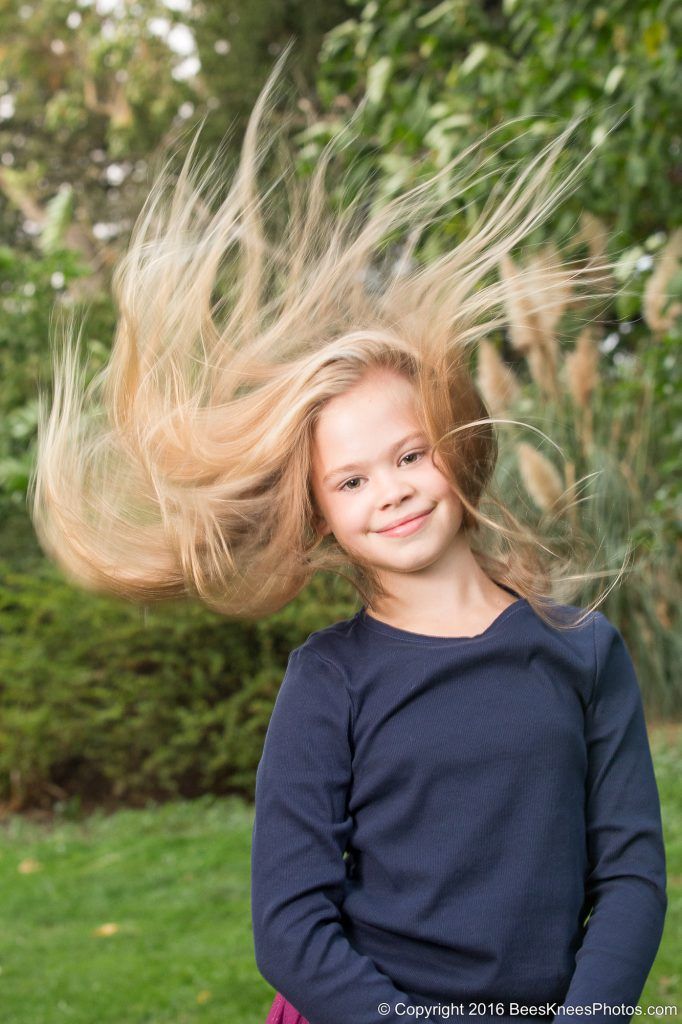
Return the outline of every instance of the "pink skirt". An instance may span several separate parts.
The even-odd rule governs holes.
[[[274,1000],[265,1024],[308,1024],[307,1020],[278,992]]]

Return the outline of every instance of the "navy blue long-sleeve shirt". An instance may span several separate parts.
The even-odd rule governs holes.
[[[476,1012],[478,1022],[520,1019],[512,1002],[559,1020],[574,1006],[636,1006],[659,946],[666,909],[666,869],[659,801],[637,678],[621,633],[598,611],[569,633],[546,626],[525,599],[517,599],[477,637],[434,638],[388,625],[361,610],[353,617],[316,632],[292,652],[272,714],[258,768],[252,850],[251,903],[256,962],[261,974],[312,1024],[404,1024],[405,1020],[450,1020]],[[613,1022],[612,1016],[594,1011],[589,1020]]]

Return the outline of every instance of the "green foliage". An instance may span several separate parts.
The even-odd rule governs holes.
[[[47,0],[40,4],[3,4],[0,8],[0,28],[3,41],[3,91],[13,97],[13,115],[0,123],[0,145],[14,156],[13,166],[32,170],[40,196],[52,194],[64,180],[80,185],[80,203],[93,186],[102,194],[103,166],[95,150],[103,151],[112,159],[123,158],[130,161],[153,150],[173,121],[181,104],[198,98],[194,81],[178,72],[184,56],[170,47],[168,31],[184,22],[183,15],[158,0],[139,0],[135,5],[107,5],[107,11],[94,4],[73,5],[66,0]]]
[[[69,302],[62,299],[71,285],[78,284],[86,273],[82,258],[72,250],[49,245],[45,254],[35,256],[6,246],[0,247],[0,414],[0,515],[7,516],[11,508],[23,506],[34,452],[39,388],[47,391],[51,382],[51,357],[46,341],[52,327],[57,328],[60,315],[68,312]],[[102,363],[108,351],[104,341],[112,332],[114,313],[111,300],[107,295],[94,295],[89,310],[87,351],[91,357],[93,373]]]
[[[39,245],[43,252],[50,255],[58,251],[61,246],[68,226],[72,220],[74,204],[74,189],[68,185],[59,190],[56,194],[46,205],[46,218],[39,241]]]
[[[682,505],[682,315],[668,329],[654,337],[643,319],[643,295],[651,276],[651,254],[660,250],[662,238],[659,234],[624,252],[616,273],[620,288],[616,296],[617,325],[618,333],[613,335],[621,344],[617,349],[616,388],[614,394],[618,408],[625,406],[645,407],[645,417],[632,425],[634,430],[646,430],[645,445],[630,462],[642,492],[647,494],[647,520],[651,517],[656,526],[650,530],[649,551],[659,543],[668,544],[671,552],[679,545]],[[663,304],[664,311],[682,299],[682,278],[678,270],[666,287],[667,299]]]
[[[285,75],[279,84],[278,93],[282,98],[282,109],[288,118],[292,113],[299,123],[304,120],[302,112],[312,104],[308,96],[312,89],[319,49],[324,33],[348,15],[346,0],[328,0],[323,4],[311,4],[302,0],[251,0],[248,4],[240,0],[221,0],[202,6],[194,5],[191,21],[201,62],[204,102],[209,110],[214,111],[202,134],[202,147],[209,149],[220,141],[228,127],[233,133],[233,155],[243,134],[250,111],[272,67],[274,59],[292,38],[295,45],[288,58]]]
[[[589,301],[565,294],[553,303],[540,274],[529,283],[524,309],[510,307],[509,296],[517,285],[504,276],[509,319],[516,328],[488,341],[478,351],[478,364],[491,348],[513,385],[505,394],[491,367],[477,381],[492,414],[513,424],[497,427],[501,443],[496,478],[504,501],[521,520],[537,527],[554,553],[577,553],[579,572],[628,569],[623,579],[609,592],[609,576],[584,585],[570,603],[585,607],[606,591],[601,610],[620,628],[632,654],[646,704],[656,715],[678,715],[682,707],[682,687],[676,667],[682,656],[682,589],[678,571],[682,499],[682,407],[681,368],[682,316],[673,317],[674,285],[662,286],[661,272],[673,276],[675,266],[665,260],[662,236],[623,254],[612,287],[616,306],[628,311],[629,318],[608,320],[603,314],[604,299]],[[562,315],[551,328],[533,317],[543,307]],[[551,440],[552,448],[537,435],[517,426],[526,422]],[[500,357],[508,347],[508,361]]]
[[[631,548],[631,564],[625,577],[609,595],[599,609],[620,628],[633,658],[647,709],[658,717],[679,715],[682,710],[682,686],[677,669],[682,657],[682,590],[677,569],[679,560],[682,463],[680,351],[682,321],[677,329],[654,341],[649,336],[629,353],[622,343],[632,335],[606,335],[616,346],[614,361],[605,365],[592,398],[589,441],[582,436],[586,417],[563,394],[557,402],[545,400],[532,383],[523,387],[518,403],[509,409],[510,418],[533,423],[559,445],[572,471],[569,480],[586,481],[577,490],[577,509],[561,514],[554,525],[553,541],[574,548],[574,523],[590,541],[592,564],[583,566],[587,571],[605,567],[619,569]],[[516,499],[511,483],[515,462],[504,446],[497,473],[508,481],[505,491],[514,510],[524,522],[533,518],[529,509]],[[574,603],[583,606],[594,598],[595,590],[608,589],[608,578],[585,587]],[[546,524],[556,510],[549,509],[542,531],[552,535]],[[561,460],[556,467],[565,478]]]
[[[96,372],[111,345],[115,318],[111,298],[111,273],[148,191],[153,167],[173,149],[184,155],[192,129],[204,115],[208,117],[198,150],[211,150],[224,133],[230,133],[232,158],[237,155],[246,116],[284,44],[293,37],[296,43],[288,69],[302,97],[307,91],[322,33],[346,12],[344,0],[334,0],[319,9],[295,0],[278,5],[275,15],[268,0],[246,6],[233,0],[173,7],[156,0],[117,5],[73,4],[65,0],[48,0],[41,4],[0,4],[0,33],[3,61],[0,94],[4,105],[0,114],[0,226],[5,243],[0,255],[0,516],[23,504],[32,459],[39,382],[48,385],[51,380],[48,341],[61,316],[87,302],[86,351]]]
[[[647,428],[629,463],[603,448],[604,500],[595,510],[594,530],[611,544],[607,563],[620,551],[629,514],[639,556],[637,575],[603,609],[627,635],[646,694],[675,707],[679,650],[670,615],[676,604],[668,583],[679,548],[680,444],[679,330],[654,338],[642,321],[643,258],[657,250],[657,235],[679,221],[680,147],[679,49],[681,9],[670,0],[622,0],[603,6],[554,0],[349,1],[316,8],[294,0],[278,5],[221,0],[183,12],[151,0],[103,13],[95,6],[50,0],[40,5],[0,5],[5,112],[0,123],[0,221],[7,244],[0,249],[0,510],[5,532],[1,538],[0,659],[0,796],[26,804],[78,799],[136,800],[213,791],[250,794],[262,739],[289,650],[315,629],[352,611],[354,596],[331,581],[318,581],[291,606],[262,624],[238,626],[198,609],[177,605],[148,612],[76,592],[35,556],[24,508],[35,435],[38,385],[50,385],[49,327],[86,298],[85,350],[94,372],[105,362],[115,326],[109,274],[148,189],[150,169],[167,143],[174,144],[194,118],[210,113],[200,150],[232,129],[232,157],[237,151],[246,114],[282,46],[293,35],[298,41],[290,63],[292,88],[302,96],[295,113],[301,168],[313,166],[325,141],[340,131],[353,104],[367,100],[345,171],[348,190],[373,179],[380,202],[441,166],[486,130],[520,117],[483,147],[495,180],[515,158],[526,158],[575,113],[586,118],[566,161],[573,164],[593,141],[602,140],[578,193],[551,228],[558,242],[575,228],[576,213],[586,206],[606,222],[613,253],[620,255],[621,287],[603,316],[619,344],[607,352],[602,417],[620,424],[623,438]],[[432,259],[472,224],[490,190],[482,184],[427,239],[424,256]],[[180,59],[152,27],[155,18],[192,29],[202,70],[186,78],[175,75]],[[307,95],[320,33],[336,22],[322,44],[318,77],[319,113]],[[524,411],[551,434],[540,402]],[[612,484],[631,504],[614,507]]]
[[[70,587],[45,563],[30,573],[15,572],[5,563],[0,569],[0,634],[0,798],[15,807],[65,800],[76,794],[87,800],[138,802],[149,798],[192,797],[206,792],[252,794],[256,770],[270,713],[291,651],[311,632],[354,611],[350,594],[334,580],[317,580],[298,599],[277,615],[252,624],[230,622],[195,605],[174,604],[144,612],[130,604],[97,598]]]
[[[599,539],[599,565],[619,566],[630,540],[635,551],[635,569],[602,608],[623,631],[633,652],[645,694],[663,711],[680,707],[676,668],[680,653],[675,627],[680,594],[675,574],[680,542],[680,492],[679,361],[680,327],[658,336],[643,319],[643,293],[649,277],[645,267],[679,217],[681,93],[676,85],[680,56],[682,9],[667,0],[638,0],[599,6],[555,0],[508,0],[498,3],[447,0],[434,6],[425,0],[353,0],[357,13],[326,35],[320,55],[320,118],[298,136],[300,167],[305,174],[314,166],[324,145],[343,131],[349,110],[364,102],[354,137],[340,152],[335,202],[341,203],[359,187],[372,180],[376,204],[382,203],[436,171],[494,128],[475,158],[486,176],[451,206],[420,244],[419,259],[433,260],[472,227],[491,191],[517,160],[527,161],[574,116],[583,118],[558,169],[574,167],[593,145],[598,145],[575,193],[539,234],[561,246],[575,237],[578,217],[586,208],[601,219],[612,258],[619,260],[618,290],[595,314],[595,325],[604,325],[598,420],[603,431],[597,447],[586,459],[576,452],[575,432],[566,408],[553,409],[533,388],[525,390],[520,415],[548,433],[573,458],[576,477],[598,471],[590,513],[591,536]],[[675,278],[666,287],[672,302],[679,288]]]
[[[288,71],[302,97],[308,92],[321,35],[346,14],[345,0],[331,0],[323,5],[310,5],[297,0],[282,0],[274,8],[270,0],[253,0],[248,5],[234,0],[214,0],[209,4],[168,4],[158,0],[138,0],[133,4],[74,4],[67,0],[44,0],[39,4],[0,3],[0,38],[3,42],[0,93],[5,105],[0,117],[0,220],[6,238],[21,247],[31,247],[34,229],[43,223],[46,206],[70,188],[74,190],[74,219],[78,226],[71,239],[99,269],[103,238],[124,238],[148,190],[150,166],[171,146],[185,151],[189,141],[184,133],[209,116],[199,149],[208,151],[228,131],[236,154],[248,112],[282,48],[293,37],[295,44]],[[99,234],[92,232],[97,224],[104,225]]]
[[[585,153],[591,143],[601,143],[573,203],[565,210],[561,231],[584,206],[608,222],[613,237],[632,243],[679,219],[681,93],[677,84],[682,34],[682,9],[671,0],[625,0],[603,5],[562,0],[507,0],[502,5],[481,0],[447,0],[435,6],[425,0],[372,0],[354,3],[358,14],[334,28],[326,37],[321,52],[318,91],[324,108],[320,120],[300,136],[303,162],[314,162],[321,143],[340,130],[344,106],[367,102],[349,158],[352,182],[377,175],[380,195],[393,195],[413,183],[414,169],[408,158],[420,156],[424,173],[437,169],[488,130],[517,118],[483,147],[488,169],[500,174],[511,158],[526,157],[575,114],[586,118],[572,154]],[[475,199],[468,216],[476,215],[490,187],[490,181],[467,199]]]

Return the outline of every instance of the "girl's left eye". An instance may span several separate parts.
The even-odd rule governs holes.
[[[348,488],[347,485],[355,482],[362,478],[354,477],[346,481],[341,485],[340,490],[345,491],[354,491],[358,489],[357,487],[352,487]],[[421,457],[425,454],[424,451],[414,451],[416,452],[407,453],[401,460],[401,462],[413,456]],[[411,462],[407,465],[412,465],[415,463]]]

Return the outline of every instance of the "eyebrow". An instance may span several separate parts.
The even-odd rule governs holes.
[[[360,463],[354,463],[335,468],[328,472],[323,479],[323,483],[327,483],[334,476],[359,469],[364,468],[364,464]],[[418,438],[424,438],[424,431],[415,431],[405,437],[393,445],[389,450],[387,454],[390,456],[394,455],[400,448],[408,442]]]

